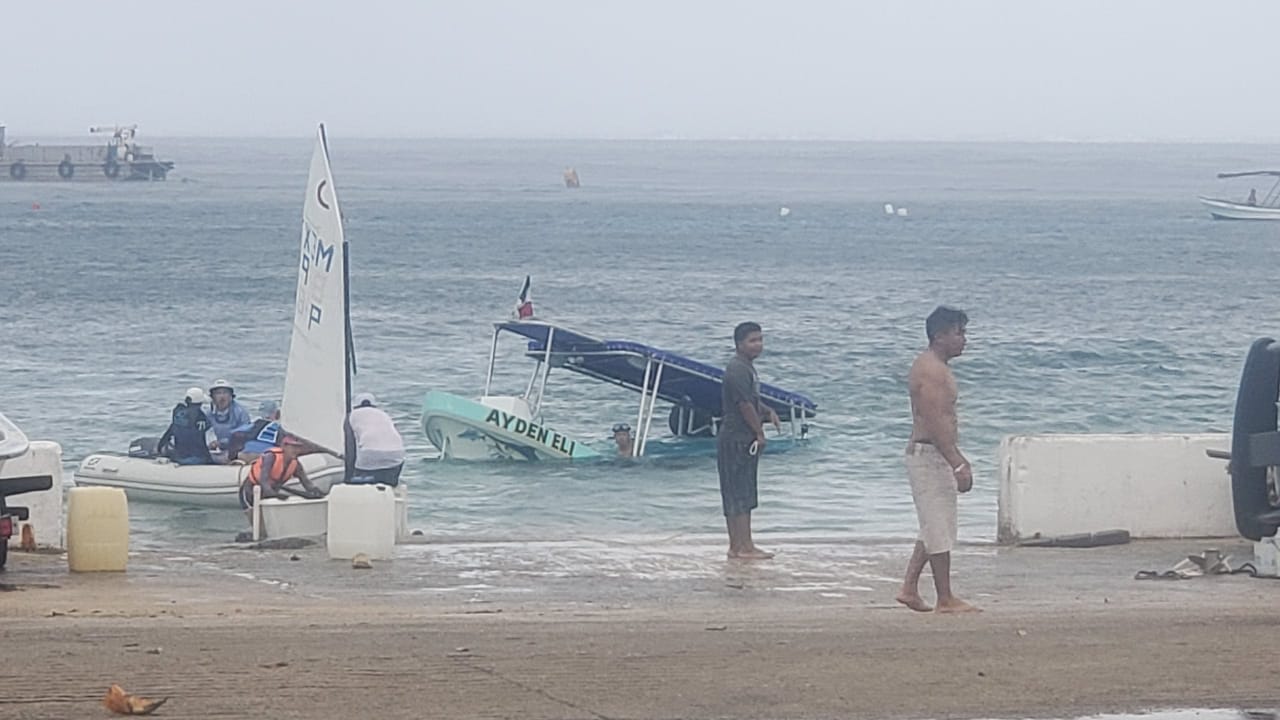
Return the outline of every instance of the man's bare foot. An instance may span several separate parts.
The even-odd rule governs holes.
[[[939,602],[935,611],[938,613],[957,614],[962,613],[973,613],[982,612],[981,609],[966,602],[955,598],[945,602]]]
[[[749,560],[765,560],[774,558],[774,553],[762,550],[756,547],[753,547],[747,550],[737,551],[731,551],[727,554],[729,559]]]
[[[909,594],[904,592],[898,594],[895,599],[899,603],[916,612],[929,612],[933,610],[931,606],[927,604],[921,596],[917,594]]]

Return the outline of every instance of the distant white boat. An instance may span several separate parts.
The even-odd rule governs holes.
[[[791,214],[791,208],[784,206],[779,209],[779,216],[785,218]]]
[[[890,203],[886,203],[884,206],[884,210],[885,214],[891,216],[895,214],[894,206]]]
[[[903,207],[898,207],[896,210],[896,215],[900,217],[908,217],[908,212],[907,208]]]
[[[1241,202],[1225,199],[1200,196],[1199,201],[1208,208],[1214,219],[1247,220],[1280,220],[1280,171],[1267,170],[1229,173],[1220,173],[1216,176],[1220,179],[1257,176],[1277,178],[1262,200],[1258,200],[1256,189],[1251,189],[1248,198]]]
[[[1199,199],[1202,204],[1208,208],[1213,218],[1221,220],[1280,220],[1280,207],[1272,207],[1244,204],[1201,196]]]

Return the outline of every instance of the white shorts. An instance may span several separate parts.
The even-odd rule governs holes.
[[[929,555],[950,552],[957,541],[957,483],[951,466],[933,445],[912,442],[908,448],[905,461],[919,524],[918,538]]]

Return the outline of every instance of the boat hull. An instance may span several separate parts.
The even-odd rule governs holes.
[[[284,500],[269,498],[261,500],[261,525],[264,537],[268,539],[277,539],[297,537],[310,538],[323,536],[327,531],[328,498],[311,499],[291,497]]]
[[[156,502],[191,506],[239,508],[238,494],[240,485],[248,473],[249,465],[177,465],[164,458],[140,458],[104,453],[86,456],[74,476],[76,485],[122,488],[131,501]],[[310,480],[323,490],[342,480],[344,466],[341,460],[328,455],[306,455],[300,460]]]
[[[440,391],[429,391],[425,397],[421,424],[427,437],[440,451],[443,458],[476,461],[502,460],[540,461],[593,459],[600,457],[599,453],[584,444],[550,428],[477,401]]]
[[[1214,219],[1231,220],[1280,220],[1280,208],[1241,204],[1219,199],[1200,197],[1200,201],[1210,212]]]
[[[321,537],[327,534],[328,498],[310,499],[292,497],[282,500],[268,498],[261,501],[262,527],[264,538],[275,539],[298,537],[307,538]],[[407,487],[402,483],[395,488],[396,542],[404,542],[409,535],[407,516]]]

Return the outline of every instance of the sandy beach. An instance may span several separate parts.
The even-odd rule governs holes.
[[[711,544],[661,550],[706,568],[704,574],[638,572],[645,554],[634,548],[629,573],[607,554],[572,578],[538,570],[556,547],[467,547],[491,579],[458,593],[450,582],[476,572],[438,563],[407,580],[394,561],[363,571],[326,559],[322,549],[244,551],[206,562],[137,552],[126,575],[71,575],[59,556],[14,554],[0,596],[8,661],[0,671],[0,716],[18,718],[106,717],[98,701],[111,682],[147,696],[172,698],[156,716],[198,718],[509,717],[532,718],[888,718],[1069,717],[1087,713],[1186,707],[1274,707],[1276,682],[1261,660],[1274,656],[1277,582],[1236,575],[1177,581],[1135,581],[1137,569],[1164,569],[1186,555],[1214,545],[1247,560],[1245,545],[1198,542],[1153,542],[1093,550],[965,548],[957,555],[958,588],[987,611],[966,617],[920,616],[892,601],[899,547],[865,553],[849,566],[829,562],[829,579],[856,572],[861,578],[842,593],[817,579],[811,568],[849,549],[836,544],[784,545],[778,560],[753,566],[719,560]],[[447,558],[457,547],[401,548]]]

